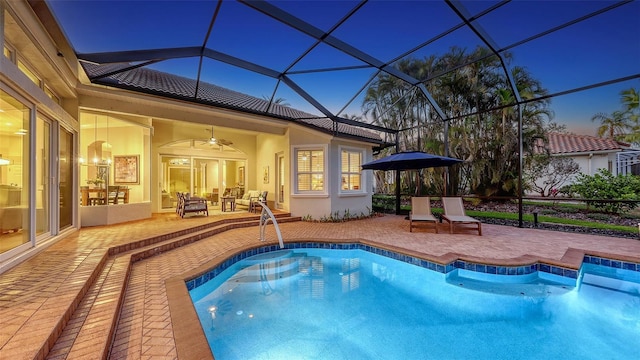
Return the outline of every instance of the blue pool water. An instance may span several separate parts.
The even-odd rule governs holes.
[[[245,359],[527,359],[541,358],[584,359],[636,359],[640,349],[640,272],[584,264],[579,280],[562,281],[561,277],[539,277],[536,273],[508,278],[502,275],[492,275],[457,269],[445,274],[361,250],[294,249],[261,254],[240,260],[203,285],[193,288],[190,293],[216,360]]]

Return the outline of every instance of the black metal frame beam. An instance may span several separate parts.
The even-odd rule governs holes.
[[[429,100],[437,113],[444,121],[445,117],[444,114],[431,95],[420,81],[400,71],[389,64],[385,63],[362,51],[342,41],[306,22],[265,1],[256,1],[238,0],[242,3],[282,23],[332,47],[377,69],[419,88]]]

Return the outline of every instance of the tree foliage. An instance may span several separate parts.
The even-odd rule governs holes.
[[[599,122],[600,126],[597,129],[597,135],[600,137],[613,139],[617,141],[633,143],[637,146],[640,146],[640,95],[638,90],[633,87],[620,92],[622,109],[615,111],[610,114],[604,113],[598,113],[592,117],[592,122]]]
[[[525,154],[532,154],[535,140],[545,136],[547,123],[553,115],[549,107],[549,100],[530,101],[516,107],[516,99],[504,70],[501,60],[485,48],[479,47],[470,52],[453,46],[448,53],[438,57],[434,55],[420,59],[403,59],[396,62],[394,66],[421,81],[444,114],[445,119],[441,118],[425,95],[414,86],[385,73],[379,75],[367,90],[363,105],[363,111],[379,125],[399,130],[400,151],[417,150],[464,159],[464,163],[450,167],[448,175],[451,187],[446,193],[462,193],[469,192],[481,195],[514,195],[518,193],[519,154],[518,133],[519,112],[522,112],[523,146]],[[524,68],[514,66],[511,70],[520,97],[525,100],[543,97],[548,91]],[[420,182],[428,185],[433,193],[444,193],[445,168],[422,170]],[[408,185],[413,182],[410,174],[403,174],[403,181]],[[511,57],[507,52],[504,57],[508,63]]]
[[[541,196],[554,196],[558,194],[558,190],[572,177],[580,173],[580,167],[571,157],[562,157],[552,156],[545,153],[543,154],[536,154],[527,158],[525,166],[524,181],[526,189],[537,192]]]

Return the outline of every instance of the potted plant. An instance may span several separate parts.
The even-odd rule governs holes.
[[[102,187],[104,183],[104,180],[100,178],[97,178],[93,179],[88,179],[86,182],[91,185],[93,185],[97,187]]]

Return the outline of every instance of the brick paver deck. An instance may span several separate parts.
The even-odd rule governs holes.
[[[106,227],[84,228],[53,245],[36,256],[0,276],[0,359],[81,359],[120,358],[199,359],[212,357],[201,333],[184,324],[184,319],[193,316],[193,309],[183,303],[186,289],[180,279],[208,268],[240,250],[262,245],[258,238],[257,215],[243,213],[181,219],[174,214],[154,215],[153,219]],[[493,264],[514,265],[540,260],[567,267],[579,268],[584,252],[623,260],[640,262],[640,241],[635,240],[491,225],[483,225],[483,237],[475,231],[450,235],[443,224],[439,235],[430,230],[416,230],[410,232],[404,216],[387,215],[383,217],[340,223],[281,222],[280,227],[285,241],[324,240],[334,241],[359,240],[389,248],[393,248],[437,262],[448,262],[456,258]],[[267,243],[276,243],[275,232],[270,224],[267,234]],[[204,229],[205,225],[215,223],[215,227]],[[199,231],[189,235],[190,228]]]

